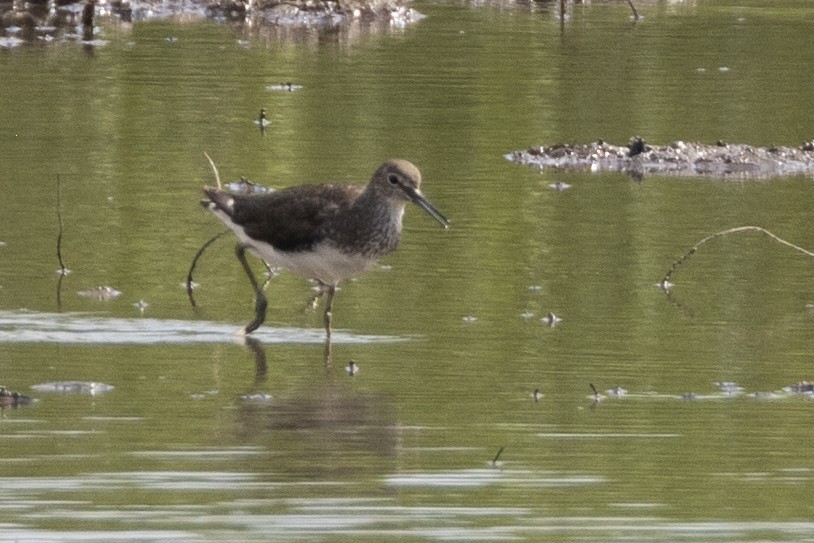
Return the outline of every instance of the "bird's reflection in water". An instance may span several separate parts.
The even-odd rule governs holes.
[[[307,387],[284,393],[274,392],[274,384],[266,383],[268,366],[267,355],[262,342],[247,336],[246,346],[254,356],[256,368],[254,390],[261,386],[272,395],[268,401],[242,401],[238,404],[234,428],[236,440],[242,443],[261,446],[273,453],[273,472],[304,478],[345,477],[366,473],[383,473],[392,470],[397,450],[398,431],[393,407],[385,397],[359,392],[342,368],[314,365],[314,378]]]
[[[253,337],[248,336],[244,336],[243,339],[246,346],[253,355],[255,363],[255,386],[258,386],[265,382],[267,371],[267,359],[262,342]]]

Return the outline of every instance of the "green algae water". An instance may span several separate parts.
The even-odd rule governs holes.
[[[796,146],[811,138],[813,72],[806,57],[814,22],[806,2],[662,2],[637,6],[645,19],[631,22],[627,3],[579,5],[561,25],[555,7],[418,2],[413,7],[428,17],[405,28],[316,39],[273,40],[210,22],[150,22],[101,27],[107,44],[89,51],[73,43],[0,50],[0,384],[39,401],[1,412],[0,541],[664,541],[801,541],[814,530],[814,470],[809,433],[814,401],[783,388],[812,378],[814,261],[756,232],[723,237],[704,245],[673,273],[670,296],[655,286],[672,264],[707,234],[756,224],[803,248],[813,250],[811,178],[801,176],[751,182],[538,171],[503,159],[512,150],[562,142],[585,143],[601,138],[622,145],[634,134],[659,145],[678,140]],[[253,316],[253,296],[227,236],[211,244],[197,264],[194,310],[182,285],[197,249],[222,228],[199,204],[201,186],[215,181],[204,151],[212,157],[224,182],[245,178],[274,188],[316,181],[366,182],[381,161],[400,156],[421,167],[425,193],[453,224],[446,232],[416,208],[407,210],[401,247],[379,267],[342,286],[334,304],[334,365],[323,365],[321,310],[310,310],[311,284],[286,272],[269,279],[267,323],[248,344],[231,335]],[[68,269],[57,305],[56,175],[61,178],[62,254]],[[94,394],[30,387],[67,381],[111,385]],[[76,293],[108,285],[122,294],[103,302]],[[263,134],[253,122],[262,107],[272,123]],[[289,81],[302,86],[293,92],[273,88]],[[550,327],[549,312],[563,319]]]

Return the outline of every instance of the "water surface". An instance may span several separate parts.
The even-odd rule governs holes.
[[[795,177],[750,183],[616,175],[542,173],[504,160],[508,151],[561,141],[625,143],[634,133],[659,144],[675,139],[797,145],[810,138],[813,74],[806,57],[814,20],[806,3],[787,0],[643,5],[644,21],[633,23],[626,3],[578,6],[562,27],[553,8],[420,2],[414,6],[428,17],[414,26],[334,40],[280,41],[207,22],[158,22],[103,28],[108,44],[89,53],[76,44],[17,48],[0,54],[0,188],[0,384],[40,399],[35,405],[5,410],[0,421],[0,541],[498,541],[801,541],[811,534],[814,468],[809,431],[813,404],[806,395],[760,395],[811,377],[812,260],[753,232],[724,237],[705,245],[674,273],[671,298],[654,286],[673,263],[700,239],[718,230],[755,223],[804,248],[814,249],[810,228],[811,178]],[[221,227],[198,205],[201,185],[214,180],[203,152],[211,154],[223,177],[279,186],[322,180],[365,182],[379,162],[398,155],[416,162],[425,176],[425,193],[453,222],[447,232],[415,208],[407,211],[403,245],[378,268],[343,286],[336,299],[334,365],[324,368],[320,311],[307,310],[312,285],[285,273],[269,281],[269,320],[250,346],[230,335],[252,317],[253,297],[227,237],[212,244],[195,269],[197,312],[190,307],[182,284],[195,251]],[[56,174],[60,174],[66,277],[56,304]],[[100,382],[115,388],[98,395],[46,393],[29,387],[59,381]],[[123,293],[105,303],[76,294],[105,284]],[[594,403],[589,382],[601,391],[621,385],[630,394]],[[252,121],[265,106],[273,124],[263,136]],[[714,382],[736,381],[746,392],[729,398]],[[266,89],[287,80],[303,86],[294,93]],[[541,321],[550,311],[563,318],[554,328]],[[352,359],[360,369],[352,378],[344,368]],[[563,192],[548,188],[556,180],[572,186]]]

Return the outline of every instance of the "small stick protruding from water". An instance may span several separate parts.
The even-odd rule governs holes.
[[[56,296],[57,307],[61,309],[61,287],[63,279],[69,272],[63,261],[61,247],[63,235],[63,222],[61,210],[61,178],[59,173],[57,173],[56,180],[56,204],[57,224],[58,228],[56,244],[56,252],[60,268],[58,271],[59,278],[57,283]]]
[[[204,153],[205,157],[206,157],[210,164],[213,170],[215,177],[217,188],[222,191],[222,185],[220,179],[218,170],[214,162],[210,156],[205,152]]]
[[[504,450],[505,447],[501,446],[494,457],[491,461],[490,464],[492,468],[498,468],[500,467],[499,458]]]
[[[601,397],[593,383],[589,383],[589,385],[593,393],[594,397],[594,401],[597,403],[601,401]]]
[[[672,263],[669,269],[659,283],[661,285],[665,285],[669,283],[672,275],[679,266],[681,265],[704,244],[713,239],[730,234],[748,231],[755,231],[763,233],[776,241],[808,256],[814,257],[814,252],[809,251],[800,247],[781,238],[769,231],[759,226],[741,226],[717,232],[702,239],[693,246],[680,258]]]
[[[64,263],[61,251],[61,245],[63,234],[63,221],[61,211],[61,178],[59,173],[57,173],[56,180],[56,187],[57,191],[56,198],[56,209],[58,226],[58,230],[56,246],[56,251],[60,268],[60,275],[62,276],[66,275],[66,271],[67,269]]]

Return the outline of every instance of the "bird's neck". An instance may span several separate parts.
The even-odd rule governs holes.
[[[359,216],[371,221],[371,224],[381,224],[388,223],[401,229],[401,222],[406,206],[406,201],[394,201],[378,193],[368,186],[365,191],[361,194],[355,203],[352,210],[355,215]]]
[[[355,245],[374,250],[380,257],[394,250],[398,244],[402,229],[402,219],[407,202],[394,202],[380,195],[372,194],[367,189],[359,198],[349,211],[350,215],[349,219],[354,226],[351,230]]]

